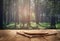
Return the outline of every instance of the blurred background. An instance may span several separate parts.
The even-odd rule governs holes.
[[[3,0],[3,29],[60,29],[60,1],[58,0]]]

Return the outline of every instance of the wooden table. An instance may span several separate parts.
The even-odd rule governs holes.
[[[18,35],[21,35],[29,38],[30,40],[31,41],[33,41],[30,39],[38,37],[41,37],[47,41],[49,41],[44,37],[47,36],[57,35],[56,31],[55,33],[50,33],[52,34],[48,33],[44,33],[40,32],[41,33],[32,32],[34,33],[26,32],[22,32],[24,33],[17,32]]]

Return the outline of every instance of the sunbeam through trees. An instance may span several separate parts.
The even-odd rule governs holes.
[[[52,28],[50,29],[60,28],[60,1],[58,0],[3,0],[3,27],[7,29],[43,29]]]

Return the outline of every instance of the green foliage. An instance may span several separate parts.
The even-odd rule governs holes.
[[[39,23],[38,26],[40,29],[44,29],[48,27],[49,28],[50,27],[50,23],[42,22],[44,23]],[[15,23],[9,23],[11,24],[5,26],[8,28],[13,29],[14,28],[15,30]],[[37,24],[34,22],[30,22],[31,26],[30,28],[36,28]],[[57,29],[60,29],[60,23],[57,23],[56,26]],[[17,29],[21,27],[19,26],[22,25],[23,26],[21,22],[20,24],[16,24]],[[24,27],[27,27],[27,23],[26,23]]]
[[[40,26],[45,27],[49,27],[50,25],[50,23],[40,23]]]
[[[31,22],[31,27],[36,27],[36,23],[35,22]]]
[[[60,29],[60,23],[58,23],[57,25],[56,23],[56,28],[59,29]]]
[[[5,26],[7,27],[5,28],[10,29],[15,29],[15,24],[13,23],[11,23]]]

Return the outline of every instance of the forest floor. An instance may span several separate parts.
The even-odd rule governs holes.
[[[0,41],[60,41],[60,30],[0,30]],[[19,34],[16,33],[18,32],[23,33],[24,31],[27,32],[32,32],[30,33],[36,32],[40,33],[38,32],[42,32],[46,33],[44,32],[52,33],[57,32],[57,33],[56,37],[52,36],[48,36],[44,37],[48,40],[46,40],[40,37],[38,38],[31,38],[31,39],[27,37],[19,35]]]

